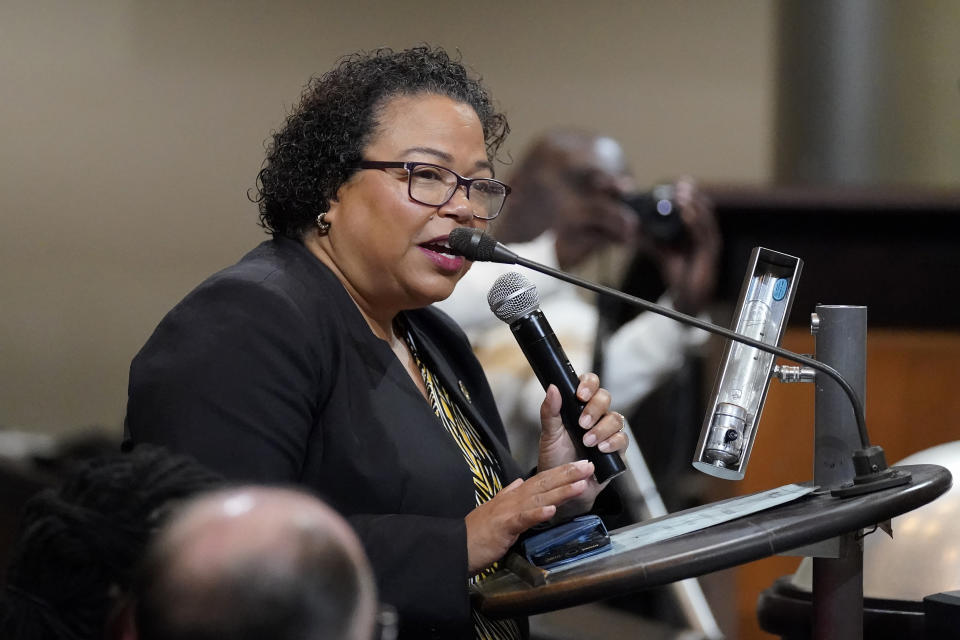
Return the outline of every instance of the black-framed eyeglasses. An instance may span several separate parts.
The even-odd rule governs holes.
[[[489,220],[498,216],[511,189],[507,184],[492,178],[466,178],[443,166],[424,162],[376,161],[360,161],[356,166],[360,169],[378,169],[402,168],[407,171],[409,197],[416,202],[429,206],[443,206],[452,198],[458,187],[464,186],[466,198],[472,207],[474,218]]]

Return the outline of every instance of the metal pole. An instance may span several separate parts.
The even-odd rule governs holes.
[[[840,536],[840,558],[813,558],[813,637],[817,639],[839,638],[861,640],[863,636],[863,566],[862,543],[857,531]],[[851,454],[861,447],[859,434],[849,400],[836,382],[825,376],[816,376],[815,419],[814,483],[821,488],[832,488],[852,481],[855,474]],[[812,327],[816,340],[816,359],[838,369],[858,394],[861,401],[865,401],[867,308],[858,306],[817,305]]]
[[[955,181],[960,165],[956,119],[956,84],[950,55],[942,55],[944,43],[956,40],[955,26],[960,20],[960,2],[904,2],[897,0],[782,0],[776,3],[776,52],[774,181],[782,185],[880,185],[892,182],[937,184]]]

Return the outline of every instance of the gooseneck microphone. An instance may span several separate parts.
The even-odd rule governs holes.
[[[571,439],[579,457],[590,460],[594,464],[597,481],[603,482],[622,473],[627,468],[617,453],[603,453],[595,447],[586,447],[582,441],[585,431],[579,425],[579,420],[585,404],[576,397],[579,379],[539,306],[539,296],[535,286],[520,273],[510,272],[500,276],[493,284],[488,294],[488,304],[497,317],[508,324],[521,349],[545,390],[551,384],[556,385],[562,398],[560,417]]]
[[[448,237],[448,245],[467,259],[484,262],[488,261],[509,264],[515,264],[521,259],[518,255],[499,242],[492,236],[481,231],[462,227],[458,227],[451,232]]]
[[[489,235],[479,230],[460,227],[454,230],[448,235],[448,243],[453,250],[468,259],[475,261],[486,261],[520,265],[595,292],[613,297],[641,308],[723,337],[728,339],[809,367],[827,375],[837,383],[848,397],[854,413],[862,446],[866,450],[870,447],[862,401],[851,386],[837,370],[813,358],[798,354],[761,340],[757,337],[736,332],[608,287],[594,283],[517,255]]]

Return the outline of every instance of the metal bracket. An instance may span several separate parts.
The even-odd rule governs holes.
[[[806,366],[782,365],[775,365],[773,371],[773,376],[783,383],[814,382],[816,378],[816,372],[813,368]]]

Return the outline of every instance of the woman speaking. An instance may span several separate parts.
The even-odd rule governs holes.
[[[384,50],[350,56],[307,86],[300,102],[273,139],[257,182],[261,224],[273,235],[234,265],[208,278],[167,314],[131,365],[126,425],[131,441],[162,444],[195,457],[231,479],[269,483],[295,483],[315,491],[348,518],[362,540],[377,577],[381,600],[399,609],[402,638],[521,638],[525,621],[486,619],[470,606],[468,584],[487,575],[520,534],[535,524],[589,510],[600,490],[590,463],[577,458],[559,416],[561,396],[551,385],[541,406],[542,434],[537,472],[525,480],[507,448],[504,430],[483,372],[458,326],[430,305],[447,297],[471,264],[450,252],[446,237],[458,227],[483,229],[499,212],[511,188],[494,178],[492,161],[509,128],[479,81],[442,50],[423,47],[396,52]],[[608,412],[610,398],[593,373],[582,376],[577,396],[586,403],[581,419],[584,444],[611,453],[625,450],[621,416]]]

